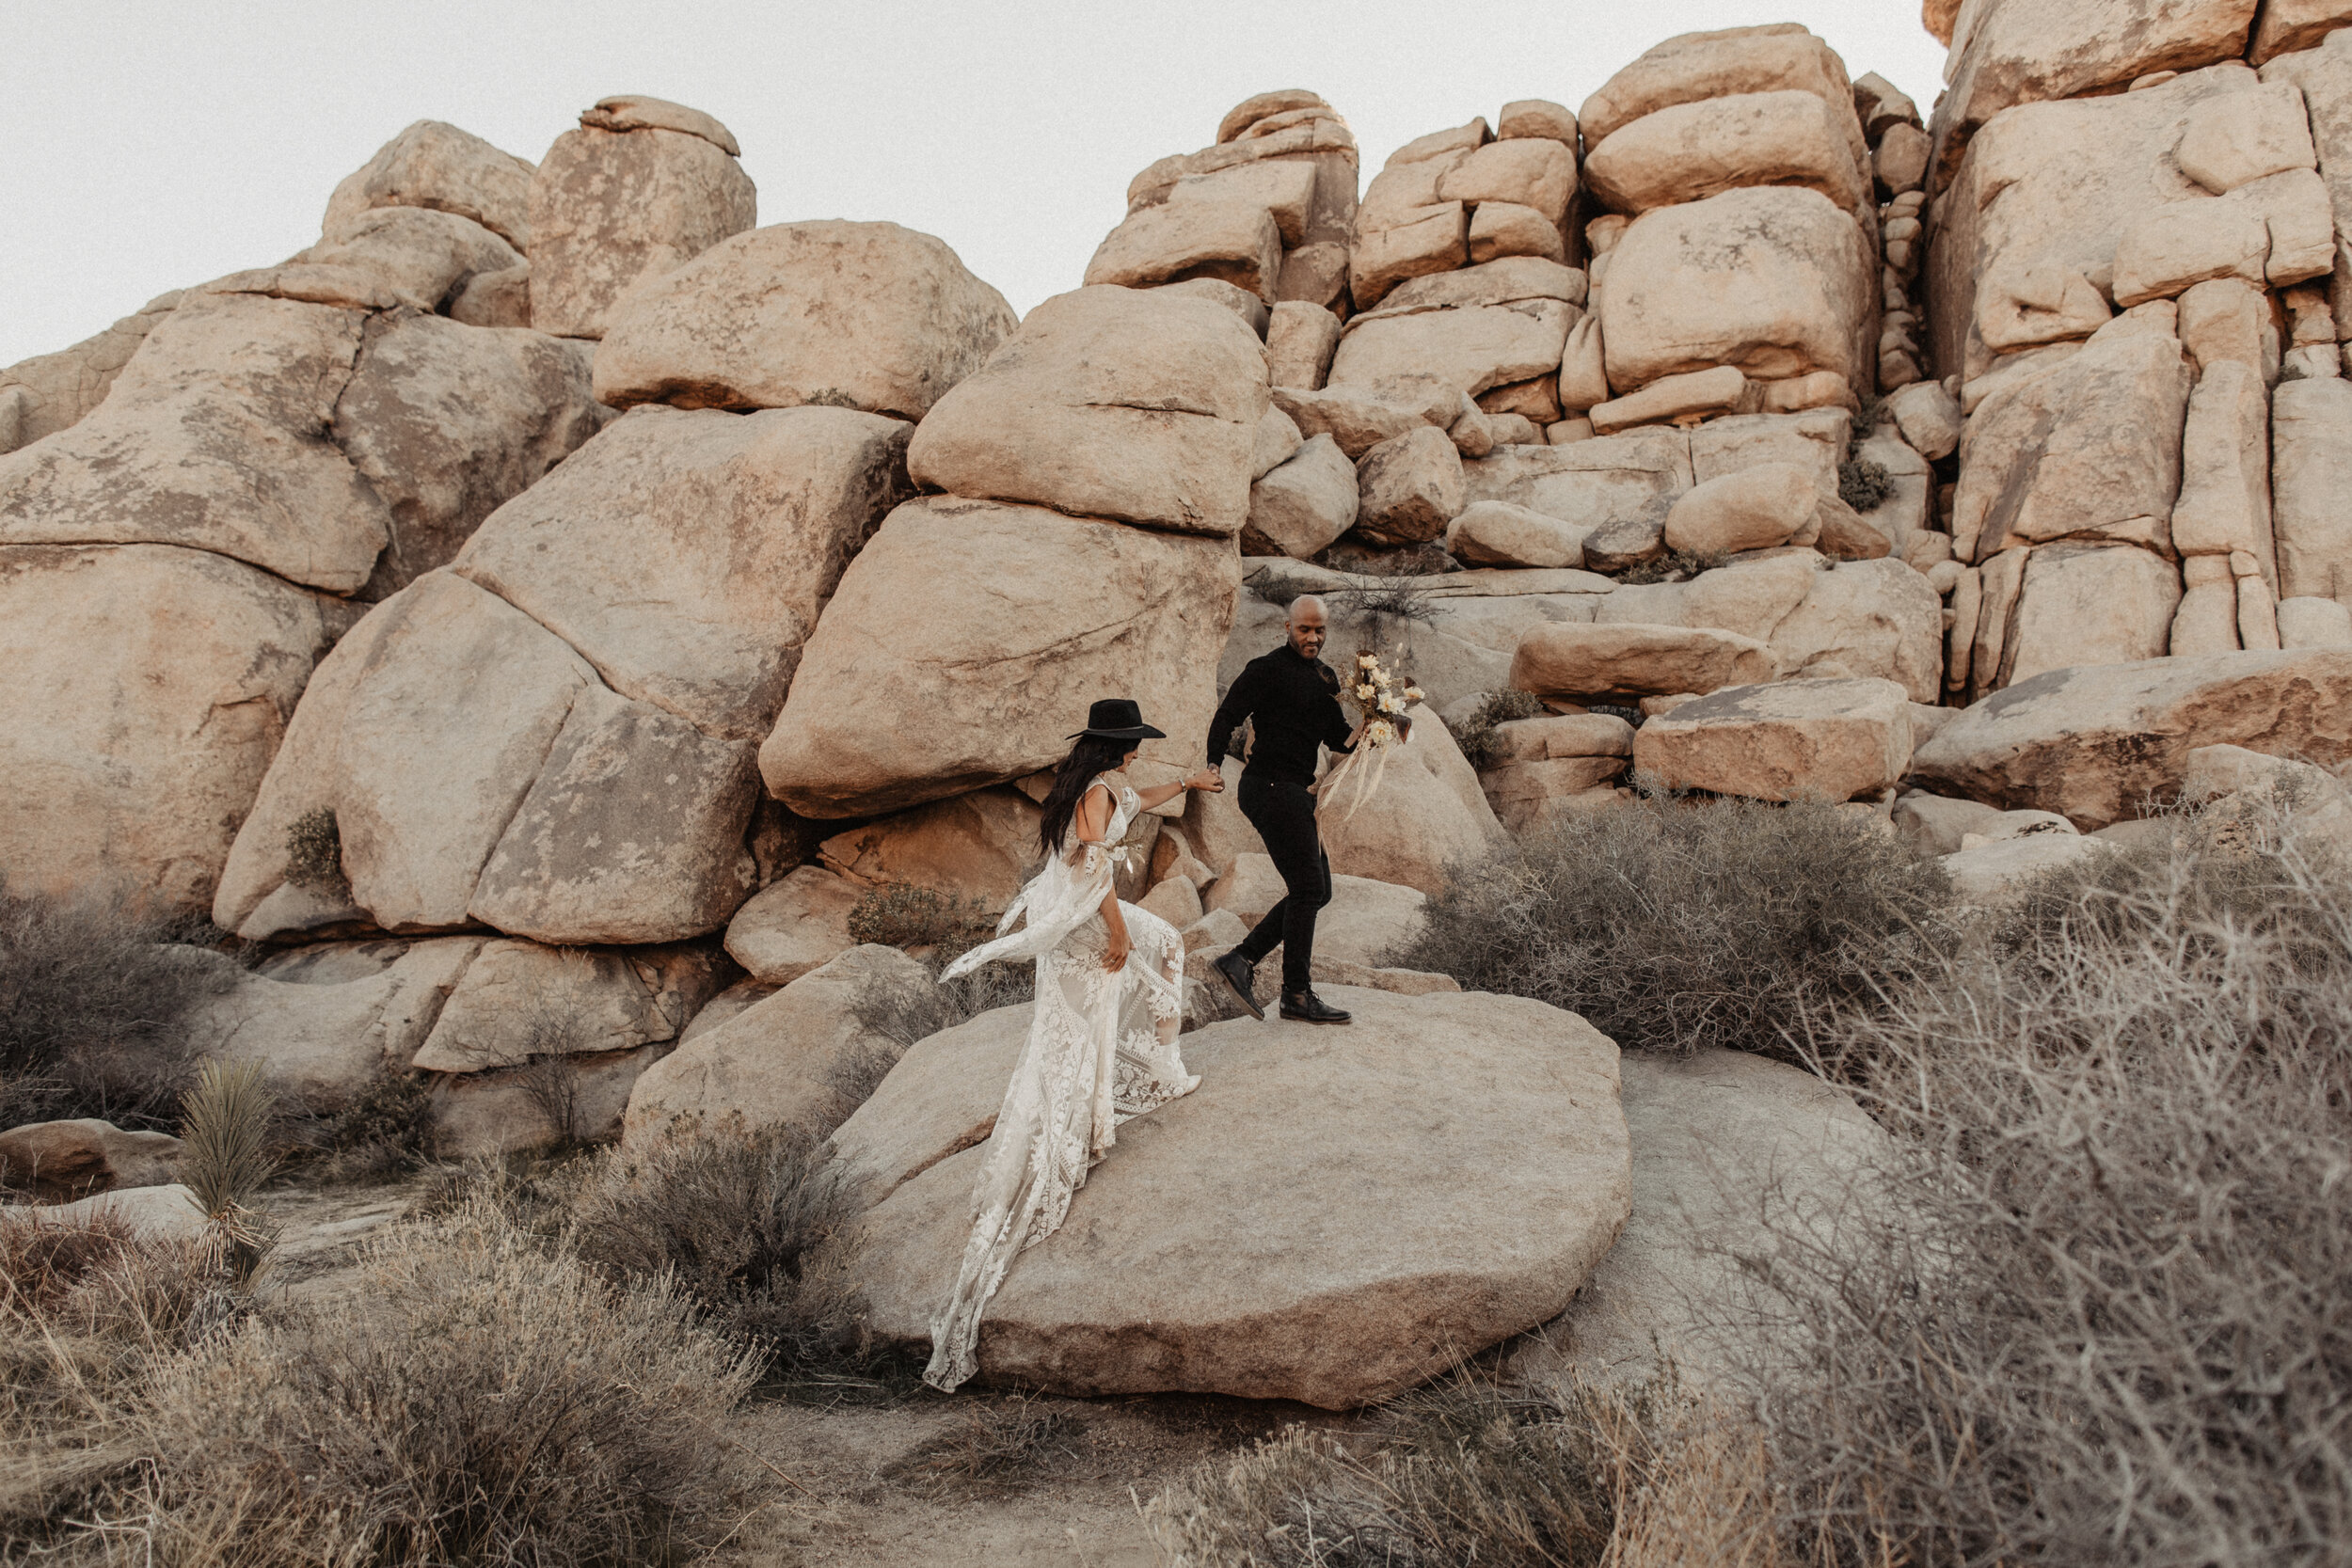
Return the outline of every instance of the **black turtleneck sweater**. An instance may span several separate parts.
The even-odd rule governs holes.
[[[1254,721],[1254,739],[1246,771],[1273,781],[1305,785],[1313,782],[1320,744],[1338,752],[1349,751],[1350,725],[1337,696],[1340,677],[1319,659],[1307,658],[1286,643],[1249,662],[1229,689],[1211,723],[1206,752],[1212,768],[1225,755],[1232,736],[1246,719]]]

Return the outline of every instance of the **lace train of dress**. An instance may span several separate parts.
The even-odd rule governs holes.
[[[1115,851],[1083,844],[1071,855],[1054,857],[1007,911],[1000,933],[1025,913],[1026,928],[975,949],[948,967],[949,979],[991,960],[1035,958],[1036,998],[1029,1034],[988,1142],[972,1191],[972,1227],[952,1292],[931,1323],[932,1352],[923,1381],[949,1391],[975,1373],[980,1317],[1018,1253],[1055,1233],[1068,1212],[1073,1195],[1116,1141],[1115,1125],[1192,1091],[1200,1080],[1185,1072],[1180,1050],[1184,956],[1181,937],[1168,923],[1130,904],[1120,905],[1132,947],[1125,966],[1115,974],[1103,965],[1109,934],[1099,907],[1112,885]],[[1140,807],[1132,788],[1120,790],[1104,842],[1116,844]]]

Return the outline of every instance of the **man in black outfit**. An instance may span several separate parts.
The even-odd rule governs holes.
[[[1288,610],[1286,644],[1251,661],[1232,684],[1212,721],[1206,751],[1212,768],[1225,755],[1232,735],[1246,720],[1253,722],[1254,737],[1238,790],[1239,807],[1261,836],[1287,891],[1240,944],[1212,963],[1255,1017],[1264,1016],[1252,992],[1254,969],[1279,942],[1284,948],[1281,1018],[1317,1023],[1347,1023],[1351,1016],[1320,1001],[1311,989],[1312,946],[1317,912],[1332,896],[1329,864],[1316,831],[1314,784],[1319,746],[1350,752],[1356,740],[1338,699],[1340,677],[1319,658],[1328,628],[1326,608],[1311,594],[1295,600]],[[1400,736],[1408,724],[1398,719]]]

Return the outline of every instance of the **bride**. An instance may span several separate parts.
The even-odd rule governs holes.
[[[1200,1081],[1185,1072],[1179,1047],[1184,957],[1182,940],[1168,923],[1117,897],[1113,879],[1120,841],[1136,816],[1187,790],[1221,791],[1222,778],[1215,768],[1140,792],[1111,777],[1134,761],[1139,741],[1165,734],[1143,721],[1135,701],[1097,701],[1044,801],[1039,837],[1044,865],[1006,911],[996,939],[957,958],[941,976],[950,980],[992,960],[1035,958],[1036,997],[1028,1037],[989,1139],[972,1193],[972,1229],[952,1292],[931,1323],[932,1353],[923,1381],[947,1392],[974,1374],[980,1316],[1016,1255],[1060,1227],[1074,1191],[1115,1142],[1114,1125],[1190,1092]],[[1001,935],[1025,913],[1023,931]]]

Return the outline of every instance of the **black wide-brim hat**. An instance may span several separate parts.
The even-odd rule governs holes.
[[[1138,705],[1130,699],[1106,699],[1092,703],[1086,728],[1068,737],[1073,740],[1084,736],[1126,740],[1137,740],[1165,737],[1165,732],[1143,721]]]

